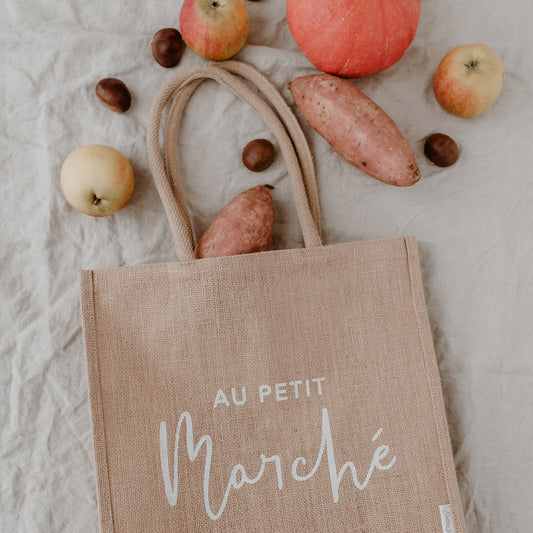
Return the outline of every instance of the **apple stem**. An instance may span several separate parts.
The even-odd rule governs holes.
[[[96,206],[100,204],[101,200],[102,199],[98,198],[95,194],[93,200],[92,204]]]

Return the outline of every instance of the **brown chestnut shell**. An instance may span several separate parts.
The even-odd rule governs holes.
[[[424,153],[431,162],[440,167],[447,167],[453,165],[458,160],[459,154],[459,147],[453,139],[447,135],[442,133],[435,133],[427,136],[424,146]]]
[[[164,28],[155,33],[150,44],[154,59],[162,66],[166,68],[171,68],[177,65],[181,59],[183,53],[184,45],[180,32],[173,28]]]
[[[98,82],[95,88],[95,92],[98,99],[102,105],[115,112],[122,113],[128,110],[131,104],[131,95],[125,83],[117,78],[104,78]]]
[[[249,142],[244,148],[242,154],[242,160],[244,165],[250,170],[254,172],[260,172],[266,170],[273,163],[275,156],[275,150],[273,145],[268,139],[256,139]]]

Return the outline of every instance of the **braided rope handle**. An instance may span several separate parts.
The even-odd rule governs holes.
[[[255,68],[245,63],[234,60],[190,67],[177,73],[160,89],[152,105],[147,128],[147,145],[149,164],[172,230],[176,251],[180,260],[194,260],[194,240],[192,226],[179,176],[178,159],[178,135],[185,106],[195,90],[205,79],[212,79],[226,87],[252,107],[272,130],[286,163],[296,205],[297,213],[306,247],[321,246],[318,191],[312,157],[307,141],[299,124],[291,109],[275,86]],[[162,154],[160,144],[160,133],[162,112],[171,99],[172,101],[166,124]],[[247,84],[242,79],[246,80],[262,92],[271,105]]]

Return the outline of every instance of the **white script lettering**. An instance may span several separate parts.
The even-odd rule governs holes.
[[[324,452],[326,450],[332,493],[334,502],[337,503],[339,499],[339,487],[343,476],[346,470],[350,469],[353,482],[356,488],[363,490],[368,484],[375,468],[382,470],[388,470],[393,466],[396,460],[395,455],[387,465],[382,465],[380,461],[388,455],[389,451],[389,447],[385,445],[380,446],[375,450],[374,455],[366,476],[363,482],[359,481],[357,475],[356,468],[353,462],[349,461],[344,464],[338,472],[337,470],[333,442],[328,413],[326,408],[322,409],[322,437],[321,444],[317,459],[314,466],[309,473],[303,476],[297,475],[297,469],[299,464],[306,465],[306,459],[303,457],[299,457],[294,460],[291,471],[293,478],[298,481],[305,481],[312,477],[316,472],[321,463]],[[378,437],[382,430],[381,427],[374,436],[373,441]]]
[[[160,462],[166,497],[170,506],[176,506],[178,499],[179,484],[178,451],[182,424],[185,423],[185,443],[188,456],[191,463],[196,460],[203,446],[205,445],[205,459],[203,475],[203,496],[206,513],[213,520],[219,519],[226,507],[231,490],[240,490],[245,484],[254,485],[262,478],[268,463],[274,463],[275,471],[279,490],[284,489],[281,460],[280,456],[276,454],[269,457],[261,453],[259,457],[261,463],[255,477],[249,477],[243,465],[237,464],[232,468],[222,500],[217,512],[213,511],[210,496],[210,482],[213,447],[212,438],[207,434],[202,436],[195,445],[193,436],[192,417],[188,412],[183,412],[179,418],[175,435],[172,476],[169,467],[168,440],[166,424],[163,420],[160,425]],[[316,461],[312,469],[305,476],[297,473],[299,465],[305,466],[307,461],[304,457],[297,457],[292,464],[291,473],[294,480],[301,482],[308,480],[315,474],[321,464],[324,454],[326,455],[330,478],[333,502],[337,503],[339,499],[339,487],[344,473],[349,469],[355,487],[360,490],[366,488],[375,469],[382,470],[388,470],[394,465],[396,460],[395,455],[386,465],[381,462],[389,454],[389,447],[385,445],[378,446],[375,451],[366,475],[363,481],[359,481],[354,463],[348,460],[337,472],[331,427],[327,408],[322,408],[322,431],[321,442]],[[382,433],[381,427],[371,440],[375,441]]]

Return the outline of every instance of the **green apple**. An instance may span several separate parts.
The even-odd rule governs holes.
[[[128,204],[133,193],[135,182],[132,168],[127,158],[119,151],[109,146],[92,144],[79,147],[68,155],[61,168],[60,180],[63,194],[72,207],[85,214],[96,217],[108,216],[120,210]]]

